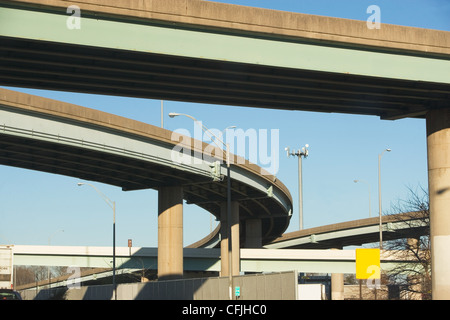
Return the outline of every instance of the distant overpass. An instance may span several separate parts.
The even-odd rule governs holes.
[[[379,234],[377,218],[369,218],[303,230],[286,234],[260,249],[240,249],[241,272],[270,272],[296,270],[300,272],[323,273],[355,273],[355,255],[353,249],[339,250],[325,250],[349,246],[377,242]],[[72,266],[98,268],[111,268],[112,249],[107,247],[34,246],[16,245],[14,249],[15,265]],[[383,217],[383,239],[390,240],[412,237],[416,238],[428,234],[428,224],[421,214],[414,213],[401,214]],[[157,270],[157,248],[133,248],[118,247],[116,251],[117,259],[121,272],[131,272],[144,269]],[[194,248],[199,242],[184,249],[183,257],[185,271],[209,271],[220,272],[220,248]],[[398,254],[393,255],[388,251],[383,251],[382,258],[384,270],[388,270],[393,264],[410,260]],[[110,271],[101,270],[105,277],[110,275]],[[89,274],[85,279],[91,279],[95,276]]]
[[[267,248],[277,248],[322,249],[341,248],[349,246],[360,246],[364,244],[380,242],[380,233],[379,218],[375,217],[321,226],[284,234],[265,246]],[[411,212],[400,214],[382,216],[382,240],[386,241],[398,239],[415,238],[429,234],[429,217],[425,217],[420,213]]]
[[[277,248],[282,249],[324,249],[341,248],[351,246],[359,246],[366,244],[379,242],[379,217],[374,217],[344,222],[305,229],[284,234],[263,247],[273,249]],[[417,238],[421,236],[429,234],[429,218],[425,217],[419,212],[412,212],[408,213],[386,215],[382,216],[382,225],[383,241],[406,238]],[[213,232],[202,239],[188,246],[188,248],[213,248],[219,246],[219,226]]]
[[[240,249],[241,267],[241,272],[272,272],[297,270],[301,272],[314,273],[355,273],[355,250],[278,249]],[[111,268],[112,251],[110,247],[85,247],[37,246],[15,245],[14,250],[15,265],[60,266],[101,268],[100,274],[105,272],[105,276],[111,276],[111,272],[104,269]],[[157,248],[136,248],[116,247],[116,254],[119,265],[117,273],[138,271],[144,269],[157,270]],[[205,271],[220,272],[220,249],[190,249],[184,248],[184,265],[187,271]],[[387,271],[393,266],[401,262],[411,261],[410,258],[397,252],[383,251],[381,257],[382,269]],[[90,274],[86,279],[91,280],[95,277]]]

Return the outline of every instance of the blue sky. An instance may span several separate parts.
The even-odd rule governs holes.
[[[202,121],[207,127],[221,129],[233,125],[243,129],[279,129],[280,166],[277,176],[290,189],[294,202],[294,214],[288,232],[298,230],[298,201],[297,158],[287,158],[283,147],[297,149],[309,143],[309,157],[303,161],[304,228],[312,227],[369,217],[369,184],[372,216],[378,215],[378,155],[386,148],[391,148],[392,152],[384,154],[382,160],[382,189],[383,211],[388,210],[391,204],[408,196],[408,188],[427,187],[425,120],[407,119],[395,121],[382,121],[378,117],[293,111],[284,111],[164,101],[164,128],[172,130],[184,128],[194,132],[193,121],[184,117],[171,119],[166,115],[170,112],[187,113]],[[77,187],[77,179],[4,166],[0,166],[1,181],[0,186],[0,243],[39,245],[110,246],[112,237],[112,210],[90,187]],[[280,0],[276,1],[254,0],[219,1],[220,2],[365,21],[369,15],[365,12],[368,6],[374,4],[380,6],[382,23],[394,24],[450,31],[450,1],[444,0]],[[118,246],[127,246],[127,239],[132,239],[134,246],[157,247],[157,193],[153,190],[122,192],[120,188],[92,183],[117,204],[116,226]],[[67,93],[14,88],[18,90],[97,109],[160,126],[160,101]],[[184,213],[184,244],[187,245],[210,233],[210,215],[194,205],[186,205]],[[356,178],[368,183],[353,183]]]

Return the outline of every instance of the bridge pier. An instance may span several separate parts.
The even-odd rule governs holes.
[[[450,215],[449,211],[450,205],[450,108],[445,109],[432,110],[427,113],[426,122],[427,131],[428,171],[429,196],[430,206],[430,233],[431,247],[432,279],[432,296],[433,300],[450,300]]]
[[[158,191],[158,275],[158,280],[165,280],[183,278],[183,191],[181,186],[172,186],[170,187],[161,187]]]
[[[344,274],[342,273],[332,273],[331,276],[331,299],[334,300],[344,300]],[[339,248],[335,248],[331,250],[342,250],[343,248],[341,247]]]
[[[344,274],[342,273],[332,273],[331,276],[331,299],[334,300],[344,300]]]
[[[232,275],[239,275],[240,271],[240,246],[239,213],[239,203],[232,200],[231,205],[231,239],[232,243],[231,246],[232,268]],[[225,201],[221,206],[221,228],[220,232],[221,236],[221,269],[220,276],[228,276],[230,267],[229,266],[229,251],[228,232],[227,209],[227,204]]]

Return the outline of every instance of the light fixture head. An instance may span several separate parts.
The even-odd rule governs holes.
[[[285,147],[285,152],[286,150],[287,157],[290,157],[290,147]]]
[[[169,112],[169,117],[173,118],[174,117],[179,115],[179,113],[175,113],[171,112],[170,114]]]
[[[80,182],[76,184],[79,186],[81,186],[85,184]]]

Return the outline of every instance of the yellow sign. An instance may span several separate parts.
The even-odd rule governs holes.
[[[380,279],[380,249],[356,249],[356,279]]]

